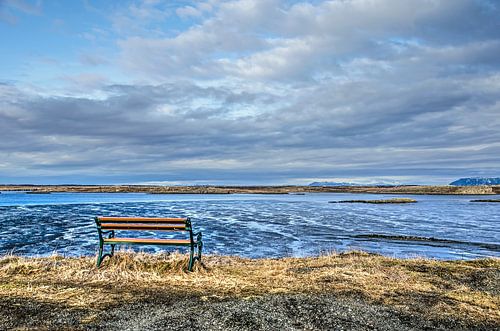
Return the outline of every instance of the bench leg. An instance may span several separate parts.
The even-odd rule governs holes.
[[[102,234],[108,234],[108,238],[114,238],[115,235],[114,230],[103,232],[99,229],[99,249],[97,261],[97,267],[99,268],[102,262],[106,256],[109,256],[110,258],[115,255],[114,254],[116,244],[111,244],[111,252],[109,253],[103,254],[104,248],[104,242]]]
[[[99,248],[97,260],[97,268],[99,268],[103,259],[103,244],[101,241],[99,244]]]
[[[188,271],[192,271],[192,270],[194,263],[194,245],[191,245],[190,252],[190,256],[188,266]]]
[[[197,241],[196,239],[198,250],[196,259],[200,262],[201,262],[202,252],[203,243],[202,240],[202,234],[200,231],[197,235]]]
[[[113,257],[115,248],[116,245],[111,245],[111,252],[109,253],[103,254],[104,249],[103,245],[104,247],[103,243],[100,243],[99,245],[99,249],[97,261],[97,267],[99,268],[101,264],[105,257]]]
[[[199,242],[198,243],[198,251],[197,258],[201,263],[202,251],[203,243],[201,241]]]
[[[200,237],[196,244],[197,249],[197,253],[195,257],[194,255],[195,245],[192,245],[190,251],[190,257],[188,266],[188,270],[191,271],[192,271],[192,269],[196,260],[199,260],[197,261],[201,262],[203,244]]]

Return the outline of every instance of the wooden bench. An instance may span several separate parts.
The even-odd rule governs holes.
[[[100,267],[103,259],[107,256],[111,258],[114,254],[116,244],[135,245],[155,245],[178,246],[186,246],[190,247],[190,257],[187,270],[191,271],[196,260],[201,261],[201,254],[203,245],[201,232],[193,233],[191,222],[190,218],[170,218],[136,217],[109,217],[97,216],[95,220],[97,227],[99,238],[99,249],[97,261],[97,267]],[[143,238],[137,238],[115,237],[115,231],[176,231],[187,232],[186,239],[165,239]],[[110,253],[103,254],[105,245],[110,245],[111,249]],[[195,257],[195,248],[197,248],[197,253]]]

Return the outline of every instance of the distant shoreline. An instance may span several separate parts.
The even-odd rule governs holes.
[[[357,193],[380,194],[399,194],[422,195],[489,195],[500,194],[500,185],[488,186],[439,186],[423,185],[379,186],[165,186],[143,185],[0,185],[0,191],[25,191],[33,193],[54,193],[58,192],[79,193],[139,193],[162,194],[279,194],[324,193]]]

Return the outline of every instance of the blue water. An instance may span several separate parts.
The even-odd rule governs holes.
[[[90,193],[56,193],[44,195],[32,195],[21,192],[1,192],[0,197],[0,254],[45,255],[56,253],[72,256],[96,254],[97,234],[93,218],[97,215],[116,216],[158,216],[191,217],[196,231],[201,230],[204,236],[204,249],[205,253],[257,257],[308,256],[333,251],[364,250],[389,256],[406,257],[418,256],[441,259],[468,259],[482,257],[500,257],[500,203],[471,203],[471,199],[485,198],[482,196],[413,196],[419,203],[413,204],[372,205],[368,204],[333,204],[328,201],[355,199],[380,199],[404,196],[392,195],[344,194],[331,193],[298,195],[193,195],[189,194],[169,195]],[[164,250],[160,247],[147,246],[134,248],[150,252]],[[144,233],[145,238],[159,234]],[[496,199],[500,196],[487,196]]]

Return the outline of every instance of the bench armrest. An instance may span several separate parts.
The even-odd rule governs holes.
[[[114,238],[115,234],[115,231],[114,230],[104,231],[100,230],[101,235],[104,235],[108,234],[108,239]]]
[[[202,233],[200,230],[199,232],[193,233],[193,237],[196,237],[196,243],[201,243],[202,241]]]

